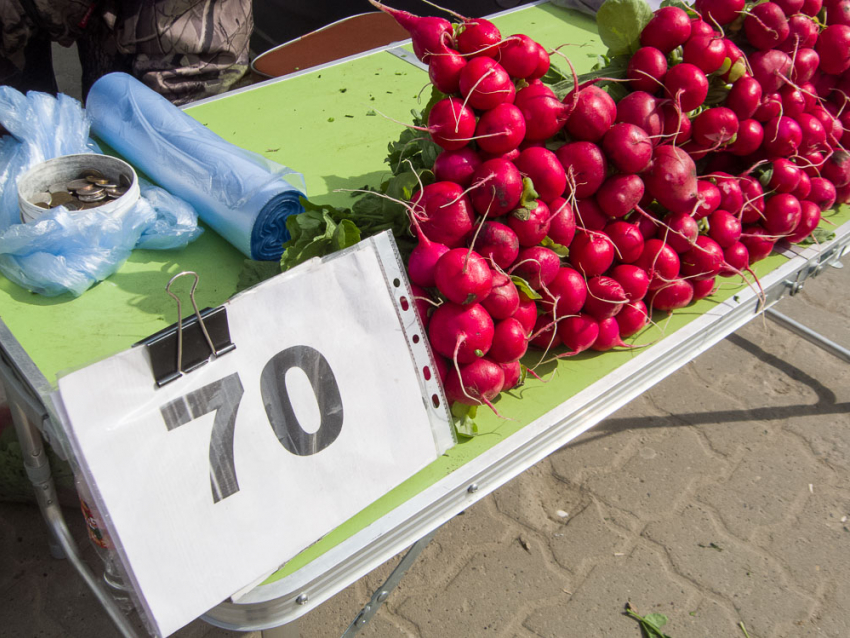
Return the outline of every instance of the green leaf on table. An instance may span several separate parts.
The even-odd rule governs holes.
[[[260,283],[276,275],[281,273],[281,264],[277,261],[259,261],[248,259],[243,260],[243,266],[238,276],[236,292],[240,292]]]
[[[478,426],[475,420],[478,406],[472,405],[467,405],[456,402],[452,406],[451,411],[456,432],[460,436],[471,438],[479,434]]]
[[[644,616],[644,620],[648,623],[653,625],[657,630],[664,626],[668,622],[668,618],[664,615],[659,613],[651,613]]]
[[[665,625],[668,621],[667,617],[662,614],[656,613],[651,613],[644,617],[641,616],[635,612],[631,605],[627,603],[625,614],[638,621],[645,638],[672,638],[661,631],[661,627]]]
[[[835,238],[835,232],[826,228],[816,228],[811,234],[800,242],[798,243],[801,245],[806,245],[821,244],[830,241]]]
[[[643,0],[606,0],[599,9],[596,16],[599,35],[602,41],[608,48],[611,55],[632,54],[640,47],[640,33],[653,16],[652,8]]]

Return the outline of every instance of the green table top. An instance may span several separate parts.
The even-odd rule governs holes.
[[[410,108],[421,108],[418,98],[428,82],[427,73],[386,52],[381,52],[292,78],[258,86],[189,108],[187,113],[229,141],[304,173],[309,199],[344,205],[351,195],[337,190],[376,186],[389,174],[385,162],[388,142],[396,139],[403,128],[398,122],[410,121]],[[169,278],[182,270],[195,270],[201,276],[197,296],[200,307],[219,305],[234,294],[244,257],[209,228],[200,239],[182,251],[136,251],[118,272],[76,299],[68,296],[50,299],[26,292],[4,278],[0,280],[0,316],[51,384],[59,374],[115,354],[175,321],[175,304],[163,289]],[[502,396],[497,407],[513,420],[501,420],[484,414],[479,421],[488,435],[465,440],[448,453],[302,553],[269,579],[277,580],[304,565],[493,446],[635,356],[635,351],[626,350],[599,355],[585,354],[537,369],[540,374],[559,371],[547,385],[531,380],[520,391]],[[602,48],[592,18],[548,5],[536,5],[493,20],[506,33],[525,33],[551,48],[562,45],[580,73],[589,70]],[[728,279],[719,294],[675,314],[663,327],[667,335],[742,287]],[[761,275],[786,260],[775,254],[757,265]],[[638,337],[640,343],[649,343],[664,335],[653,327]],[[836,224],[844,223],[850,216],[846,208],[831,215]],[[530,366],[537,360],[532,353],[527,362]]]

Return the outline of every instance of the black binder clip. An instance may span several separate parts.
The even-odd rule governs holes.
[[[221,356],[235,349],[235,345],[231,341],[226,310],[223,306],[199,310],[195,298],[195,291],[199,281],[198,273],[190,271],[184,271],[171,278],[165,288],[166,292],[177,301],[178,322],[158,332],[137,344],[146,346],[149,354],[153,373],[157,386],[161,387],[206,363],[212,358]],[[182,304],[179,297],[169,289],[174,281],[185,275],[194,275],[194,281],[190,293],[190,298],[195,314],[184,321],[182,317]]]

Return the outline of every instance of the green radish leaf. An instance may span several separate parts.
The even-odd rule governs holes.
[[[541,242],[541,246],[548,248],[557,254],[561,257],[567,257],[569,253],[568,247],[562,245],[555,242],[547,236]]]
[[[618,83],[609,82],[600,84],[605,84],[604,89],[611,97],[616,102],[618,102],[629,94],[629,90],[625,88],[625,86]]]
[[[672,6],[680,8],[686,11],[691,18],[698,17],[698,15],[693,9],[690,5],[686,4],[683,0],[663,0],[660,5],[661,8],[669,6]]]
[[[455,402],[452,406],[451,411],[453,418],[453,424],[458,435],[464,437],[471,438],[479,435],[479,429],[475,419],[477,412],[477,407]]]
[[[527,299],[536,300],[542,298],[540,294],[533,290],[525,279],[515,275],[511,275],[510,278],[517,288],[519,292],[523,294]]]
[[[611,55],[633,54],[640,46],[639,38],[642,30],[653,17],[652,8],[643,0],[606,0],[599,9],[596,16],[599,34],[602,41],[609,49]]]
[[[236,291],[240,292],[260,283],[276,275],[281,273],[281,266],[279,262],[275,261],[257,261],[249,259],[245,259],[237,281],[237,287]]]
[[[582,86],[587,82],[599,78],[608,78],[621,79],[625,78],[630,55],[621,55],[609,59],[605,58],[603,66],[602,61],[589,72],[578,76],[579,85]],[[574,86],[572,76],[570,76],[550,87],[559,99],[563,100],[568,93],[573,90]],[[611,83],[601,80],[595,84],[601,88]]]
[[[534,188],[532,180],[528,177],[522,177],[523,189],[519,205],[520,208],[526,208],[533,211],[537,206],[536,200],[540,197]]]
[[[354,222],[349,219],[343,219],[334,231],[332,239],[333,251],[339,251],[352,246],[359,242],[361,238],[360,231]]]
[[[658,613],[651,613],[644,616],[644,621],[648,623],[653,625],[655,628],[659,629],[663,626],[668,623],[668,619],[665,615]]]
[[[798,243],[801,245],[808,245],[826,243],[824,242],[830,241],[835,238],[835,233],[829,229],[823,228],[816,228],[811,234],[800,242]]]

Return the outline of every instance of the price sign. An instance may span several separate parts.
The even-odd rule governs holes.
[[[160,388],[154,383],[148,351],[138,346],[59,379],[66,428],[85,479],[91,488],[126,571],[147,616],[160,635],[167,636],[234,593],[256,583],[344,521],[437,458],[454,442],[450,419],[391,237],[382,234],[330,259],[308,263],[237,296],[225,305],[235,350]]]

